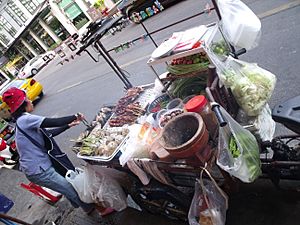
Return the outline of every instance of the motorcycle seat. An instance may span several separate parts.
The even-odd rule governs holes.
[[[278,104],[273,108],[272,113],[272,118],[277,122],[281,123],[286,126],[290,128],[290,126],[294,127],[293,131],[295,128],[299,131],[300,129],[300,95],[295,97],[294,97],[282,103]]]

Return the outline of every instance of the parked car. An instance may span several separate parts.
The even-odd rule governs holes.
[[[166,8],[179,2],[184,0],[122,0],[122,1],[118,3],[118,7],[122,13],[124,15],[131,19],[134,22],[138,22],[134,19],[133,15],[137,13],[138,14],[140,15],[140,19],[143,20],[149,17],[149,13],[152,14],[151,12],[146,10],[147,8],[151,7],[152,11],[153,10],[153,6],[160,11],[163,8]],[[143,15],[140,14],[141,10],[142,11],[146,13]],[[146,17],[144,17],[145,14]],[[162,4],[162,8],[161,7]]]
[[[33,78],[29,78],[31,79],[14,79],[0,90],[0,117],[5,119],[9,119],[11,116],[7,104],[2,101],[2,94],[8,89],[12,87],[16,87],[25,91],[28,99],[34,102],[35,101],[39,99],[43,96],[43,86]]]
[[[17,77],[21,79],[29,78],[34,76],[35,75],[49,62],[55,57],[55,52],[53,51],[47,51],[46,53],[36,56],[29,61],[27,63],[19,72]]]

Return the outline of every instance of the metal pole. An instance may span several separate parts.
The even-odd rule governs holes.
[[[95,42],[95,46],[99,52],[103,57],[105,60],[114,71],[121,80],[125,85],[125,88],[128,89],[132,87],[132,84],[128,81],[127,77],[125,80],[125,75],[119,72],[121,71],[118,70],[118,66],[114,66],[116,65],[111,61],[111,59],[105,52],[102,47],[104,47],[103,46],[100,41],[96,41],[98,42]]]
[[[211,0],[214,6],[214,8],[216,11],[217,15],[220,21],[222,19],[218,6],[217,2],[215,0]]]
[[[145,26],[141,20],[140,23],[145,31],[146,31],[147,37],[148,35],[155,46],[157,49],[158,46],[152,37],[151,34],[150,34]]]
[[[99,57],[98,60],[86,49],[84,50],[93,60],[93,61],[97,63],[98,61],[99,63]]]
[[[119,72],[119,73],[127,83],[130,89],[132,86],[132,85],[129,80],[128,80],[126,76],[122,70],[115,61],[110,55],[103,45],[100,40],[96,42],[98,43],[98,45],[106,56],[111,62],[114,66]]]

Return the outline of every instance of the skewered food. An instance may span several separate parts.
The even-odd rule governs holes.
[[[120,127],[126,124],[131,124],[135,122],[137,118],[145,113],[145,111],[141,106],[139,102],[135,102],[123,107],[124,108],[118,108],[115,113],[115,116],[109,120],[109,125],[112,127]]]

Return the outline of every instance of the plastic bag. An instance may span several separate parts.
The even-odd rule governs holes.
[[[276,124],[274,120],[272,118],[271,110],[268,104],[266,104],[266,105],[262,110],[261,112],[255,120],[253,124],[257,129],[257,132],[254,134],[257,134],[262,141],[271,141],[273,138],[275,132]]]
[[[272,118],[271,110],[268,104],[266,104],[263,108],[259,115],[255,117],[248,117],[245,113],[244,111],[240,110],[238,114],[236,119],[243,127],[252,132],[257,139],[263,141],[268,141],[272,140],[275,132],[276,124],[274,120]]]
[[[130,130],[129,138],[126,144],[125,149],[119,159],[120,164],[123,166],[127,163],[129,159],[134,158],[149,158],[150,156],[149,152],[150,148],[150,143],[148,143],[146,135],[141,139],[139,136],[142,128],[143,126],[139,124],[134,124],[129,128]]]
[[[65,177],[68,182],[72,184],[73,188],[75,189],[78,194],[78,195],[81,200],[82,201],[86,203],[93,203],[94,201],[88,189],[89,184],[88,183],[88,178],[86,174],[86,171],[80,168],[75,168],[75,171],[71,170],[68,170]]]
[[[93,165],[88,164],[85,168],[86,173],[88,181],[88,185],[87,189],[91,195],[91,196],[95,203],[99,203],[106,208],[110,207],[118,211],[124,210],[127,206],[127,198],[120,184],[123,180],[127,177],[125,173],[118,171],[114,169]]]
[[[253,182],[261,173],[259,151],[259,147],[256,139],[253,134],[249,131],[245,129],[238,123],[228,114],[224,108],[220,107],[223,116],[228,123],[225,127],[219,127],[219,134],[218,151],[217,163],[221,168],[226,171],[233,176],[236,177],[242,181],[248,183]]]
[[[270,72],[260,67],[254,63],[249,63],[239,60],[235,59],[229,55],[225,62],[220,61],[216,55],[210,51],[207,52],[209,56],[217,68],[218,74],[220,79],[227,88],[230,88],[237,102],[242,109],[246,112],[248,116],[258,116],[265,105],[270,98],[274,90],[276,83],[276,76]]]
[[[259,19],[242,1],[238,0],[218,0],[218,5],[219,9],[222,19],[222,26],[225,37],[227,38],[232,45],[249,50],[257,46],[261,35],[261,23]]]
[[[84,170],[77,168],[75,173],[74,171],[67,174],[66,179],[72,184],[74,188],[77,192],[81,200],[88,203],[98,203],[107,208],[109,207],[119,211],[124,210],[127,206],[127,198],[120,184],[126,182],[124,181],[127,177],[126,174],[117,170],[94,165],[87,164]]]
[[[226,221],[226,211],[228,207],[228,197],[223,191],[216,183],[209,173],[205,168],[204,170],[209,176],[211,180],[204,179],[201,171],[200,181],[195,183],[195,191],[188,215],[189,225],[224,225]]]

